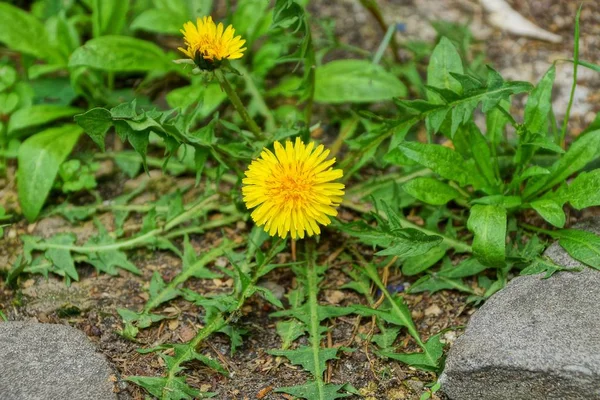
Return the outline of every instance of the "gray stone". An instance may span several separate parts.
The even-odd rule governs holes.
[[[95,351],[94,347],[83,333],[71,327],[62,325],[15,322],[2,322],[0,326],[0,399],[6,400],[114,400],[118,397],[113,391],[112,372],[105,358]]]
[[[463,335],[457,339],[447,358],[445,370],[440,379],[443,391],[453,400],[543,400],[600,399],[600,320],[597,315],[600,302],[600,271],[585,267],[582,272],[560,272],[545,280],[541,275],[516,277],[505,288],[494,295],[473,315]],[[566,267],[581,267],[580,263],[573,259],[555,242],[546,252],[555,262]],[[595,218],[574,226],[600,234],[600,218]]]

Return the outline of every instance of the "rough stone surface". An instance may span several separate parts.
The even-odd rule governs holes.
[[[110,367],[104,357],[95,352],[95,348],[83,333],[73,328],[63,325],[14,322],[2,322],[0,326],[0,398],[4,400],[91,400],[113,400],[117,398],[113,390]]]
[[[582,272],[560,272],[545,280],[540,275],[516,277],[502,290],[493,296],[473,315],[464,334],[457,339],[448,356],[445,370],[441,377],[442,389],[451,399],[458,400],[526,400],[543,400],[600,399],[600,320],[597,315],[600,302],[600,271],[586,267]],[[555,262],[566,267],[581,267],[580,263],[569,256],[556,242],[546,252]],[[588,230],[600,234],[600,217],[577,224],[575,228]]]

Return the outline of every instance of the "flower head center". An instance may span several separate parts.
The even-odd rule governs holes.
[[[310,197],[312,190],[312,179],[303,176],[285,175],[275,181],[272,192],[273,196],[284,202],[294,203],[306,201]]]

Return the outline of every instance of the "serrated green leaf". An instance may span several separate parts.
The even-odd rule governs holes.
[[[299,321],[295,319],[291,319],[286,321],[278,321],[276,324],[276,330],[282,341],[281,349],[284,350],[290,347],[290,346],[294,341],[305,333],[305,329],[304,324]]]
[[[491,205],[475,205],[471,208],[469,218],[467,224],[468,229],[474,233],[473,248],[473,253],[484,265],[493,266],[500,266],[504,264],[505,256],[507,221],[507,216],[506,209],[502,207]]]
[[[302,385],[276,388],[274,392],[281,392],[290,394],[296,397],[308,400],[332,400],[351,396],[351,394],[343,393],[339,393],[339,390],[343,389],[345,385],[343,384],[326,384],[321,386],[315,381],[310,381]]]
[[[544,273],[544,279],[550,278],[553,274],[559,271],[571,271],[575,270],[579,271],[579,269],[566,268],[558,265],[548,258],[544,258],[536,257],[529,265],[520,272],[520,275],[534,275]]]
[[[63,271],[69,277],[76,281],[78,280],[78,274],[75,268],[73,259],[69,250],[63,249],[56,249],[52,248],[45,251],[45,256],[59,271]],[[61,245],[73,245],[76,239],[75,235],[68,233],[60,234],[55,235],[46,241],[49,243]]]
[[[298,348],[291,350],[270,350],[269,353],[278,356],[283,356],[289,359],[292,364],[298,365],[302,366],[305,370],[310,372],[314,376],[322,376],[326,368],[326,361],[338,358],[336,356],[338,349],[334,348],[323,348],[318,351],[318,364],[316,361],[312,346],[299,346]]]
[[[76,115],[74,118],[75,122],[83,128],[83,129],[100,148],[103,151],[105,151],[105,137],[108,130],[113,124],[111,113],[107,110],[103,108],[93,108],[82,114]]]
[[[386,351],[378,351],[377,354],[386,357],[394,359],[416,368],[432,371],[438,371],[440,368],[440,359],[442,358],[444,345],[440,340],[440,333],[431,337],[425,344],[427,352],[421,353],[397,353]]]
[[[440,145],[432,144],[426,144],[415,142],[403,142],[398,147],[407,157],[430,169],[442,177],[447,179],[456,181],[460,186],[466,186],[470,184],[477,188],[485,186],[484,180],[478,172],[472,166],[468,165],[462,156],[458,153],[449,148]]]

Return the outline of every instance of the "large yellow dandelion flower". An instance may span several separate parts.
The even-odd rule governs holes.
[[[185,23],[181,32],[184,36],[184,41],[187,48],[177,48],[193,60],[201,69],[212,69],[218,65],[221,60],[228,59],[238,59],[242,57],[246,48],[242,47],[246,42],[239,36],[235,36],[235,30],[231,24],[225,30],[222,23],[216,25],[211,16],[207,16],[197,19],[196,25],[190,21]]]
[[[244,201],[249,209],[257,207],[250,215],[258,226],[264,225],[264,230],[272,236],[277,234],[284,239],[289,232],[293,239],[305,237],[305,230],[309,237],[320,232],[319,224],[326,226],[331,223],[329,216],[337,216],[336,208],[342,202],[344,185],[333,181],[343,176],[343,171],[339,169],[332,169],[335,159],[326,160],[330,150],[325,150],[323,145],[316,147],[313,141],[306,146],[298,137],[293,145],[291,141],[285,142],[285,147],[277,141],[273,144],[275,153],[265,148],[258,159],[252,162],[245,173],[243,192]]]

